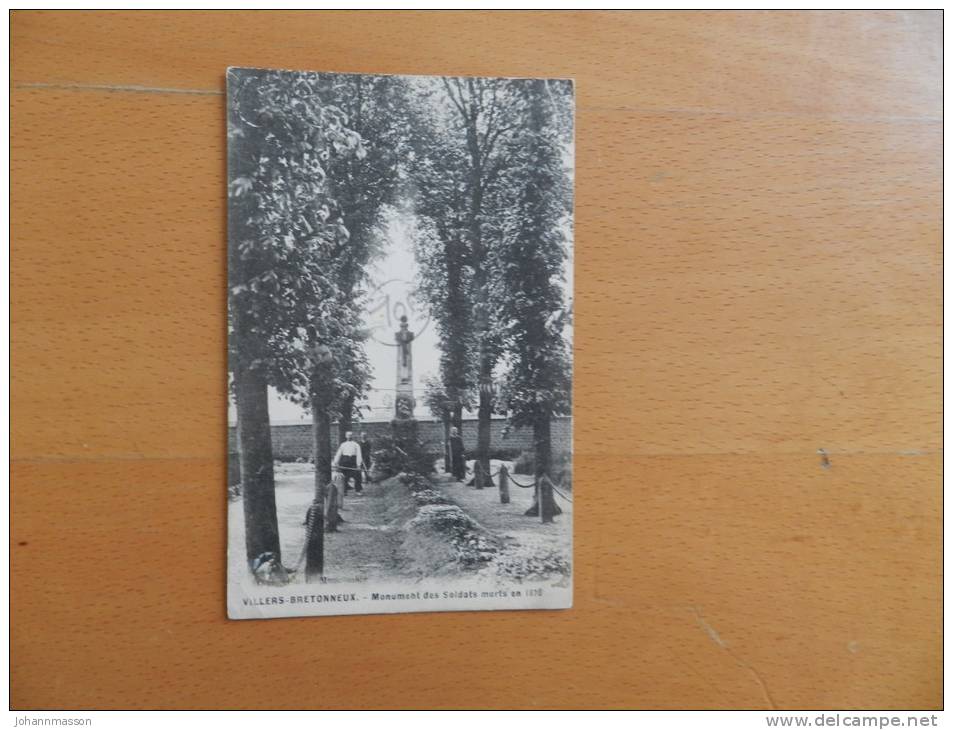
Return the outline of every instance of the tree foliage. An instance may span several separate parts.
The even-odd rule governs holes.
[[[350,319],[331,263],[346,253],[350,237],[328,176],[328,168],[337,158],[367,155],[361,137],[348,126],[345,111],[322,100],[319,75],[247,71],[229,81],[230,147],[229,170],[230,222],[229,273],[230,360],[232,368],[248,368],[265,373],[267,381],[284,392],[298,392],[307,382],[312,348],[321,337],[334,337],[335,322]]]
[[[246,71],[236,82],[231,105],[234,159],[230,168],[230,192],[233,213],[247,233],[231,251],[230,300],[233,330],[238,321],[245,323],[246,336],[233,338],[232,358],[244,358],[244,366],[266,369],[270,384],[307,406],[316,398],[335,415],[368,392],[371,371],[362,345],[367,336],[359,316],[364,303],[367,263],[380,252],[380,226],[383,208],[393,201],[405,146],[405,88],[398,78],[326,74]],[[315,366],[314,348],[325,347],[331,354]]]
[[[571,88],[565,83],[535,80],[524,82],[519,91],[524,97],[520,130],[507,144],[508,165],[492,194],[512,203],[500,206],[490,234],[500,242],[492,247],[491,268],[496,272],[493,295],[507,351],[507,372],[502,396],[509,408],[514,425],[537,425],[541,420],[571,412],[571,359],[565,333],[570,323],[570,306],[564,287],[571,223],[572,197],[569,154],[571,138]]]
[[[361,145],[355,154],[332,158],[328,170],[330,185],[341,213],[341,219],[349,234],[348,248],[344,255],[326,264],[334,273],[340,306],[348,310],[349,316],[338,320],[330,332],[325,333],[326,341],[337,354],[337,361],[320,376],[320,386],[326,389],[320,396],[335,417],[350,421],[352,405],[362,400],[370,386],[371,371],[363,348],[368,335],[358,315],[365,307],[368,264],[382,253],[383,229],[386,213],[395,201],[403,171],[402,161],[407,152],[407,119],[406,84],[401,77],[328,74],[321,77],[326,83],[324,94],[345,112],[350,129],[360,135]]]
[[[361,315],[365,307],[368,264],[381,252],[387,214],[396,210],[407,220],[414,239],[419,274],[417,288],[435,323],[441,351],[439,379],[429,381],[425,398],[434,415],[459,419],[460,409],[479,403],[478,451],[483,459],[489,455],[490,380],[502,367],[506,372],[502,396],[516,425],[534,424],[548,440],[548,419],[570,409],[569,303],[564,288],[568,244],[571,237],[571,88],[567,83],[503,79],[430,79],[244,70],[229,78],[229,286],[230,366],[234,373],[250,373],[327,418],[350,417],[352,406],[366,396],[371,376]]]
[[[535,414],[566,414],[570,406],[570,362],[565,334],[570,312],[563,287],[568,241],[571,230],[571,190],[568,157],[572,135],[571,86],[564,82],[494,79],[440,79],[423,85],[416,110],[415,160],[412,168],[417,215],[422,218],[415,237],[421,274],[419,288],[437,323],[442,352],[441,371],[446,396],[454,397],[453,383],[463,384],[471,405],[478,382],[486,380],[500,359],[507,367],[501,399],[511,410],[515,425],[531,424]]]
[[[431,374],[424,378],[424,389],[423,402],[434,417],[441,420],[450,418],[452,414],[452,400],[448,395],[442,378]]]
[[[522,100],[513,81],[505,79],[452,78],[427,80],[418,85],[412,171],[417,215],[423,218],[416,241],[421,274],[419,288],[436,322],[442,350],[441,373],[448,396],[460,405],[470,407],[479,400],[482,453],[487,454],[491,403],[487,388],[503,347],[490,296],[492,282],[487,267],[490,241],[483,232],[497,214],[494,205],[498,202],[487,195],[510,161],[505,149],[518,124],[518,110]]]
[[[418,218],[414,231],[415,250],[418,267],[417,294],[427,305],[438,336],[440,347],[440,387],[452,410],[472,407],[475,402],[475,386],[478,370],[474,354],[477,350],[476,337],[472,324],[472,304],[473,270],[462,259],[463,248],[458,232],[429,218]]]

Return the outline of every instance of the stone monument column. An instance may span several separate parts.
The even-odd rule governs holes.
[[[406,315],[400,317],[400,329],[395,334],[395,340],[397,344],[395,418],[400,419],[413,419],[415,403],[413,388],[412,342],[414,338],[414,333],[409,331]]]
[[[407,316],[401,316],[400,321],[400,329],[395,334],[395,340],[397,344],[395,417],[391,422],[396,443],[407,453],[414,453],[418,448],[417,422],[414,416],[415,401],[413,389],[412,342],[415,336],[408,328]]]

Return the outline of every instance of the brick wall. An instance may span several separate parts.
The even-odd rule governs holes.
[[[275,458],[281,460],[291,460],[299,458],[310,458],[312,453],[312,429],[309,423],[271,426],[273,454]],[[505,420],[492,420],[491,425],[491,444],[493,449],[509,449],[532,451],[532,428],[511,429],[504,439],[503,432]],[[551,433],[555,452],[569,451],[571,446],[571,417],[553,418]],[[432,451],[437,452],[442,450],[443,434],[442,422],[430,420],[418,420],[419,435],[423,441],[432,443]],[[390,422],[376,422],[354,426],[355,433],[366,432],[373,443],[382,437],[391,435]],[[462,434],[467,449],[475,448],[477,440],[477,420],[464,420]],[[229,427],[229,451],[236,451],[236,436],[234,427]],[[338,429],[335,424],[332,428],[332,450],[338,447]]]

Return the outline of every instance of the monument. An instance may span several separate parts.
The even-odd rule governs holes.
[[[412,346],[415,335],[408,328],[408,321],[407,316],[400,316],[400,328],[395,334],[395,340],[397,344],[396,363],[396,378],[395,417],[392,423],[395,439],[406,447],[416,443],[417,437],[417,423],[414,417],[415,398],[414,400]]]
[[[395,417],[401,419],[413,418],[415,403],[413,388],[412,343],[415,336],[413,332],[409,331],[407,315],[402,315],[400,319],[400,329],[394,334],[397,345]]]

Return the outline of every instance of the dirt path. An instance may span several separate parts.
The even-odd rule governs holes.
[[[406,490],[391,479],[384,482],[365,484],[363,495],[355,495],[353,491],[348,493],[341,514],[345,521],[335,533],[325,533],[325,575],[330,583],[336,580],[371,580],[378,577],[393,579],[404,572],[407,561],[400,548],[402,540],[401,523],[413,514],[415,508]]]
[[[415,506],[408,492],[392,480],[364,485],[364,496],[355,496],[353,491],[348,493],[341,514],[345,521],[336,533],[327,533],[325,537],[325,572],[328,582],[372,580],[379,577],[392,579],[404,573],[406,560],[400,549],[402,524],[414,514]],[[313,468],[307,464],[279,464],[275,469],[276,503],[283,563],[294,567],[302,553],[305,535],[304,517],[312,500],[314,488]],[[242,563],[244,555],[244,527],[241,499],[229,503],[231,529],[229,537],[231,559]],[[293,578],[293,582],[303,581],[303,565]]]
[[[341,513],[345,521],[337,532],[325,534],[325,575],[328,582],[418,580],[436,575],[448,580],[475,578],[477,573],[488,581],[499,575],[519,579],[546,576],[568,570],[572,554],[572,504],[561,498],[556,500],[564,511],[553,523],[541,524],[538,518],[523,516],[532,502],[533,490],[511,485],[511,503],[501,505],[498,488],[478,489],[453,481],[451,477],[439,471],[432,476],[433,488],[447,501],[459,507],[493,538],[498,547],[490,563],[463,566],[447,532],[423,529],[418,521],[410,522],[420,513],[410,489],[395,478],[365,485],[363,497],[348,493]],[[283,563],[294,568],[302,554],[305,536],[304,518],[314,491],[313,468],[308,464],[282,464],[275,466],[276,500]],[[248,574],[244,564],[244,525],[241,500],[230,501],[230,558],[235,575]],[[292,576],[292,582],[303,582],[303,564]],[[516,480],[527,484],[530,478],[516,474]],[[493,462],[493,472],[499,468],[499,462]]]

